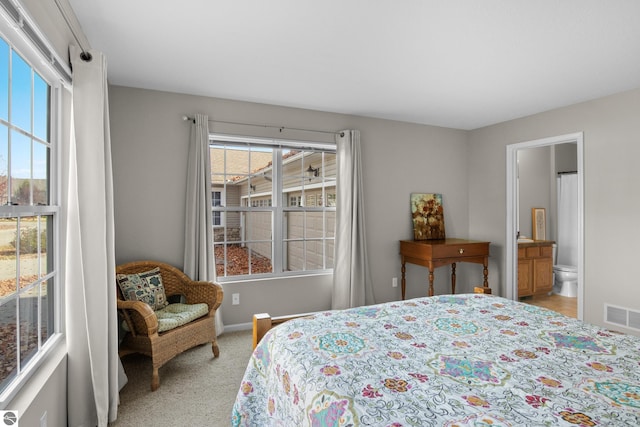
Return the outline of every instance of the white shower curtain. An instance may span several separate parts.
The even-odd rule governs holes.
[[[557,179],[558,216],[557,245],[557,264],[572,266],[577,266],[578,260],[578,205],[577,190],[578,178],[577,174],[560,174]]]
[[[70,52],[73,74],[73,90],[71,136],[68,146],[64,146],[63,188],[63,228],[66,232],[64,253],[66,325],[68,353],[67,378],[68,426],[107,426],[108,422],[116,419],[119,400],[119,386],[126,382],[118,354],[118,328],[115,289],[114,211],[106,68],[106,60],[100,52],[90,51],[93,60],[86,62],[80,59],[81,50],[71,45]]]
[[[366,244],[364,207],[362,177],[362,166],[360,152],[360,132],[356,130],[345,130],[336,137],[337,149],[337,189],[336,228],[334,255],[334,270],[332,300],[332,309],[341,309],[360,306],[375,303],[374,298],[367,255]]]
[[[211,170],[209,154],[209,140],[208,115],[196,114],[191,129],[187,173],[185,235],[184,271],[192,280],[209,281],[214,281],[216,272],[214,267],[211,189]],[[215,326],[217,335],[221,334],[224,330],[220,308],[218,308],[215,317]]]

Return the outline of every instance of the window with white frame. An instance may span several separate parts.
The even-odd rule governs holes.
[[[52,342],[60,334],[56,320],[61,310],[59,295],[60,277],[57,269],[58,243],[57,235],[59,210],[57,189],[54,177],[57,169],[55,134],[60,81],[49,69],[42,69],[43,60],[34,58],[33,52],[25,57],[8,36],[0,31],[0,343],[0,406],[26,381],[47,354]],[[16,39],[22,46],[25,40]]]
[[[335,232],[336,196],[336,152],[334,144],[269,140],[212,135],[210,139],[211,173],[212,191],[222,191],[225,196],[225,202],[212,208],[223,215],[222,226],[214,228],[214,249],[218,279],[223,280],[299,274],[330,270],[334,264],[333,255]]]

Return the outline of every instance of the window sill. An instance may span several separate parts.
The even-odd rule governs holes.
[[[300,272],[292,272],[291,274],[263,276],[244,276],[236,278],[234,277],[216,278],[215,282],[222,284],[230,284],[263,281],[277,281],[295,279],[301,279],[318,276],[326,276],[333,275],[333,270],[325,270],[304,274]]]
[[[15,388],[9,392],[5,400],[0,402],[0,408],[6,410],[16,410],[20,416],[24,414],[35,400],[40,392],[54,374],[61,364],[66,363],[67,350],[65,338],[60,334],[55,340],[41,362],[32,367],[31,371],[27,373],[21,384],[15,386]]]

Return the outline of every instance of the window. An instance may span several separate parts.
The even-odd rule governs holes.
[[[60,302],[58,297],[59,275],[57,268],[57,227],[59,210],[55,180],[56,160],[56,147],[53,139],[55,124],[52,119],[59,92],[59,83],[52,85],[51,71],[47,70],[40,71],[32,64],[41,62],[28,60],[0,33],[0,338],[0,406],[8,399],[26,380],[40,362],[59,333],[55,319],[59,316]]]
[[[333,254],[335,230],[336,159],[335,144],[296,143],[289,141],[269,141],[253,138],[238,138],[212,135],[210,146],[212,173],[211,181],[212,191],[224,192],[225,204],[213,207],[214,212],[223,213],[221,226],[214,228],[214,247],[217,277],[222,280],[239,279],[259,276],[264,277],[325,271],[333,268]]]

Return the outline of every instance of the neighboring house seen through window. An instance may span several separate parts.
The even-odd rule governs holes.
[[[252,138],[240,138],[233,140],[229,137],[212,135],[210,146],[214,223],[214,248],[217,278],[221,280],[261,276],[276,276],[330,270],[334,264],[333,256],[335,229],[336,193],[336,153],[334,144],[294,143],[287,141],[268,141]],[[224,195],[225,200],[216,206],[215,192]],[[221,224],[215,224],[216,214],[220,214]]]
[[[59,210],[56,187],[54,180],[57,154],[54,140],[57,111],[58,83],[53,80],[49,71],[45,73],[37,68],[42,66],[40,60],[29,61],[17,51],[10,41],[0,37],[0,343],[0,404],[6,401],[27,379],[30,372],[41,362],[57,333],[54,320],[60,310],[60,302],[56,296],[60,281],[56,258],[58,254],[57,235]]]

